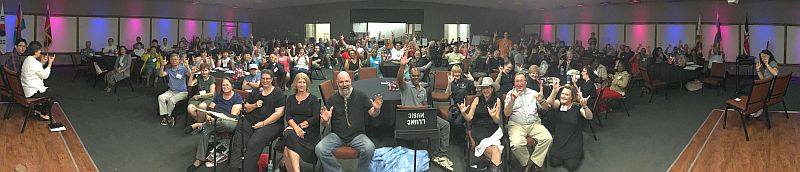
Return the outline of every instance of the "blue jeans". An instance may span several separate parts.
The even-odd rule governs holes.
[[[357,171],[361,172],[365,172],[369,171],[369,167],[372,159],[375,147],[373,143],[366,135],[362,134],[357,135],[350,143],[345,144],[337,134],[331,133],[324,137],[315,147],[315,152],[321,163],[324,171],[342,172],[343,170],[333,153],[335,149],[341,146],[350,146],[359,151],[359,157]]]

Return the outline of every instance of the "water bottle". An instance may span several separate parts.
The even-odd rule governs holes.
[[[270,162],[267,168],[267,171],[273,171],[273,164],[271,163]]]

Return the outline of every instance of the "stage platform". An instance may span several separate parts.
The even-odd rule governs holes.
[[[25,108],[14,104],[11,117],[0,122],[0,155],[0,171],[9,171],[14,172],[17,167],[24,167],[28,172],[49,171],[54,171],[69,172],[74,171],[83,172],[98,171],[98,169],[88,153],[68,118],[61,108],[59,104],[55,103],[52,112],[56,120],[63,123],[66,128],[66,131],[56,132],[51,132],[47,127],[47,121],[40,121],[30,117],[24,133],[20,133],[24,118]],[[0,116],[4,113],[11,103],[0,103]]]
[[[745,172],[756,171],[800,171],[800,139],[800,113],[790,111],[788,120],[783,111],[771,111],[770,116],[772,128],[768,129],[765,117],[745,121],[751,140],[746,142],[742,127],[740,114],[734,111],[728,111],[727,124],[723,130],[723,110],[713,110],[671,166],[668,171],[673,172],[696,171],[741,171]]]

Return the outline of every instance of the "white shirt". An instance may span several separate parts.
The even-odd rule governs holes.
[[[116,56],[116,47],[111,45],[108,45],[104,47],[103,52],[105,55],[112,56]]]
[[[134,49],[133,52],[133,54],[138,55],[136,56],[142,57],[143,55],[146,51],[143,49]]]
[[[308,69],[308,65],[306,59],[309,56],[298,56],[296,61],[295,67],[299,68],[300,69],[306,69],[306,70]]]
[[[391,48],[391,55],[390,60],[397,60],[399,61],[402,57],[405,51],[404,52],[404,48],[402,49],[397,49],[393,48],[392,50]]]
[[[537,91],[527,88],[519,95],[519,97],[515,101],[514,105],[512,108],[512,112],[510,120],[517,123],[527,125],[536,123],[541,124],[541,121],[537,112],[539,106],[537,102],[535,96],[539,94]],[[505,103],[506,104],[510,103],[511,97],[513,92],[517,91],[516,89],[512,89],[506,94]]]
[[[32,56],[28,56],[23,62],[20,78],[23,91],[26,98],[31,96],[38,92],[44,93],[48,87],[44,86],[44,82],[43,81],[49,77],[51,70],[50,68],[43,68],[42,63]]]

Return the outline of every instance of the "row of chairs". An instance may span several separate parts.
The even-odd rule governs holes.
[[[787,120],[789,117],[788,111],[786,108],[784,98],[788,90],[788,86],[791,79],[792,73],[790,73],[779,75],[771,78],[767,78],[754,81],[752,88],[749,94],[750,95],[740,96],[734,99],[730,99],[725,101],[726,106],[723,119],[724,119],[723,128],[725,128],[727,121],[727,115],[728,109],[732,109],[740,114],[743,131],[745,135],[746,141],[749,141],[749,136],[745,122],[747,115],[762,111],[764,116],[765,115],[768,127],[771,129],[771,122],[768,107],[773,105],[782,104]]]

